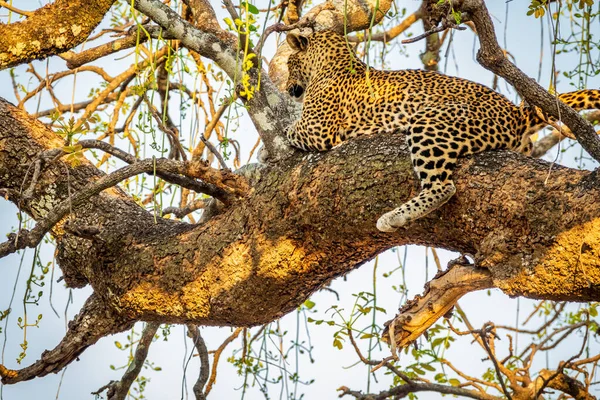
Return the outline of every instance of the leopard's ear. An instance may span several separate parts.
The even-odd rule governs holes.
[[[297,51],[301,51],[306,49],[308,46],[309,41],[307,37],[300,34],[291,33],[287,33],[287,42],[292,49]]]

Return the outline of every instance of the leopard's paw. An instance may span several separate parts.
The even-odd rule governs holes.
[[[406,216],[399,208],[397,208],[381,216],[378,220],[376,225],[378,230],[385,232],[394,232],[399,228],[409,223],[412,220]]]

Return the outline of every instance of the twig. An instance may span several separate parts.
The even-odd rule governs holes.
[[[349,337],[351,343],[361,362],[370,366],[375,366],[376,368],[371,369],[371,372],[375,372],[379,367],[384,366],[406,382],[412,384],[413,380],[405,374],[399,370],[389,362],[395,358],[389,357],[380,361],[366,359],[362,354],[353,336],[350,328],[348,328],[347,333]]]
[[[213,365],[211,371],[210,377],[203,395],[208,396],[216,379],[217,373],[217,368],[220,357],[221,354],[224,350],[231,342],[237,338],[242,330],[242,328],[237,328],[218,348],[214,353],[213,361]]]
[[[27,17],[31,17],[34,13],[33,12],[21,10],[11,5],[5,1],[0,1],[0,7],[2,7],[6,8],[11,11],[16,13]]]
[[[364,37],[365,35],[348,36],[348,40],[351,42],[359,43],[366,40],[384,42],[388,42],[392,40],[404,32],[409,28],[416,22],[422,18],[422,11],[423,10],[419,9],[407,17],[397,25],[386,31],[378,33],[373,34],[368,37]]]
[[[420,35],[418,35],[412,38],[406,39],[401,41],[401,43],[406,44],[414,43],[423,39],[433,34],[438,33],[445,30],[450,28],[460,30],[466,30],[466,27],[459,26],[451,23],[445,23],[441,25],[433,28],[427,31]]]
[[[207,204],[206,200],[199,199],[192,202],[181,208],[177,207],[168,207],[163,210],[162,214],[165,215],[173,214],[180,219],[184,217],[194,211],[205,208]]]
[[[193,390],[197,400],[205,400],[206,396],[203,391],[203,389],[207,382],[209,377],[209,368],[210,370],[208,351],[204,340],[201,335],[199,328],[195,325],[187,324],[188,335],[193,339],[194,345],[199,354],[200,362],[201,363],[199,376],[193,387]]]
[[[491,323],[486,323],[483,328],[478,332],[484,347],[488,354],[490,359],[495,367],[496,374],[502,388],[503,392],[506,396],[508,400],[512,400],[512,397],[506,387],[498,362],[494,353],[490,347],[487,338],[488,332],[495,335],[492,331],[494,327]]]
[[[229,169],[226,164],[221,154],[215,147],[208,139],[213,131],[216,127],[220,119],[229,106],[236,100],[238,94],[234,94],[233,96],[225,100],[223,104],[214,113],[210,122],[206,127],[203,133],[200,137],[202,142],[215,156],[223,169]],[[202,149],[200,145],[197,145],[192,152],[192,157],[197,158],[201,157]]]

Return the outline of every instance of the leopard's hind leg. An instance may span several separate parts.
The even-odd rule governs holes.
[[[484,119],[467,105],[453,104],[440,106],[425,107],[411,117],[410,124],[407,134],[407,140],[414,169],[420,180],[421,190],[418,195],[399,207],[381,216],[377,222],[377,227],[380,231],[392,232],[401,227],[436,210],[448,201],[455,194],[456,189],[452,179],[452,173],[455,167],[458,157],[505,146],[501,141],[493,137],[501,133],[489,128],[493,124],[486,124]]]

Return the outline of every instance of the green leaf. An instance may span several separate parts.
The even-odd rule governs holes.
[[[341,341],[337,338],[335,338],[333,343],[334,347],[338,348],[340,351],[343,347],[343,345]]]
[[[246,8],[251,14],[255,14],[255,15],[259,14],[259,11],[257,7],[251,4],[246,2],[242,2],[242,7]]]
[[[451,380],[450,378],[448,382],[453,386],[456,387],[460,386],[460,381],[458,379],[452,378]]]
[[[314,302],[309,299],[308,299],[302,304],[308,309],[312,309],[315,305],[316,303]]]
[[[426,370],[433,372],[437,370],[432,366],[428,364],[421,364],[421,367]]]

